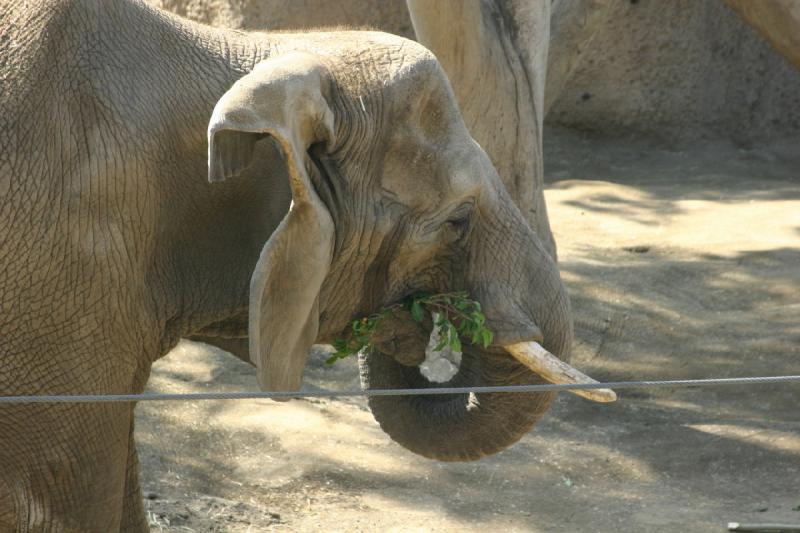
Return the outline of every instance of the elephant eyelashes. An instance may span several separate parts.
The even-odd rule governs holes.
[[[454,231],[462,233],[468,229],[469,225],[469,215],[464,215],[457,218],[447,220],[446,225]]]
[[[471,203],[460,206],[455,211],[445,223],[445,227],[453,237],[453,240],[461,240],[467,233],[470,227],[472,207],[473,207]]]

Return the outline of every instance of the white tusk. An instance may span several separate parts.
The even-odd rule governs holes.
[[[555,384],[570,384],[597,383],[597,381],[587,376],[550,353],[539,344],[532,342],[523,342],[502,346],[506,351],[518,361],[548,381]],[[611,402],[616,400],[617,396],[612,389],[584,389],[568,391],[590,400],[598,402]]]

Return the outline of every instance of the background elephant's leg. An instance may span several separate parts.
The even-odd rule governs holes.
[[[550,18],[550,0],[527,2],[512,0],[443,0],[432,2],[425,0],[407,0],[417,39],[434,52],[450,79],[466,124],[474,139],[486,150],[506,187],[551,256],[555,257],[555,244],[549,224],[543,192],[542,134]]]
[[[793,0],[777,0],[757,2],[741,0],[726,0],[728,6],[738,13],[743,19],[755,29],[779,52],[797,68],[800,69],[800,4]]]

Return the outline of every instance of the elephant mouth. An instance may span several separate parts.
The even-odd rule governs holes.
[[[438,333],[431,323],[417,324],[407,318],[401,318],[393,323],[389,329],[375,345],[383,353],[392,357],[402,365],[410,367],[417,367],[420,375],[432,386],[440,386],[451,383],[460,372],[463,354],[446,346],[440,350],[435,349],[439,342]],[[532,340],[491,347],[492,356],[507,356],[536,374],[549,383],[563,385],[597,384],[598,382],[549,352],[538,342]],[[602,403],[613,402],[617,397],[613,390],[606,388],[578,389],[568,391],[589,400]],[[479,352],[483,350],[469,350]]]

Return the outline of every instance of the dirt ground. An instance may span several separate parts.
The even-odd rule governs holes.
[[[473,463],[439,463],[416,457],[382,434],[362,400],[324,400],[152,403],[138,406],[137,433],[148,510],[153,531],[369,531],[672,532],[722,532],[727,521],[800,523],[800,384],[702,389],[621,390],[616,404],[600,405],[564,393],[543,421],[519,443],[501,454]],[[639,139],[597,140],[566,132],[548,132],[546,147],[548,205],[559,248],[560,267],[572,297],[577,339],[573,362],[599,380],[662,379],[800,374],[800,153],[795,142],[746,149],[719,143],[667,147]],[[166,392],[256,390],[253,368],[224,353],[187,341],[155,365],[148,390]],[[352,389],[359,385],[353,361],[327,367],[318,352],[306,372],[307,388]]]

